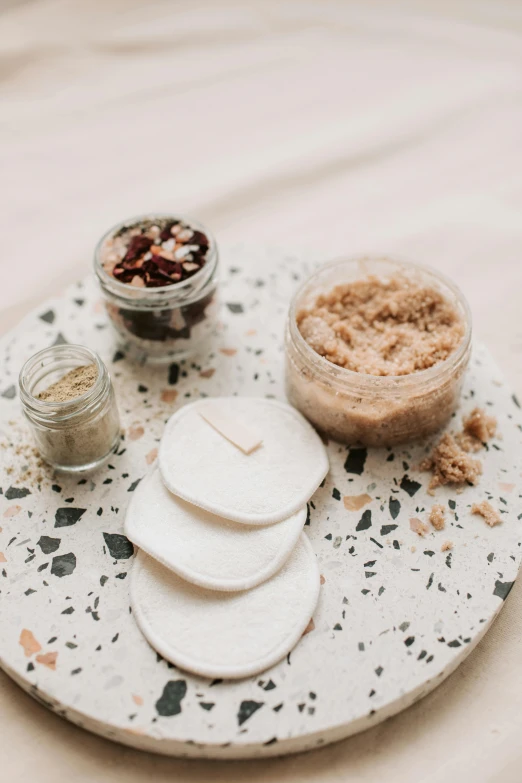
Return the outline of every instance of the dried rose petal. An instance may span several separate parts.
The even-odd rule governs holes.
[[[123,261],[127,262],[135,260],[140,256],[149,250],[153,243],[152,239],[141,234],[136,236],[132,237],[125,255]]]

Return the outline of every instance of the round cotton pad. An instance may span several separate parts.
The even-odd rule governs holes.
[[[220,518],[171,494],[164,485],[158,469],[154,469],[140,484],[135,491],[125,517],[125,533],[129,539],[148,554],[185,579],[199,586],[215,590],[238,591],[258,585],[279,570],[294,548],[306,520],[306,507],[280,523],[267,526],[248,526]]]
[[[319,593],[319,574],[315,556],[307,537],[302,533],[298,544],[281,570],[269,580],[249,591],[227,593],[207,590],[188,583],[140,550],[132,568],[130,592],[133,615],[142,632],[153,648],[176,666],[206,677],[240,678],[256,674],[273,665],[287,654],[299,640],[315,609]]]
[[[326,451],[318,435],[308,422],[291,406],[272,400],[242,397],[229,397],[200,400],[182,408],[168,420],[159,449],[159,466],[164,483],[174,494],[220,517],[252,525],[273,523],[286,519],[305,505],[326,475],[329,467]],[[219,432],[203,417],[209,411],[217,412],[259,435],[263,443],[248,455]]]

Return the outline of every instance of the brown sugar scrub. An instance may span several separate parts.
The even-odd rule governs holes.
[[[467,452],[474,452],[478,451],[496,434],[497,424],[495,417],[487,415],[484,410],[477,407],[468,416],[463,419],[463,431],[456,436],[456,440],[463,450]]]
[[[57,345],[39,352],[25,363],[19,378],[20,399],[25,416],[31,426],[37,449],[44,460],[57,469],[67,471],[93,470],[106,460],[119,443],[120,433],[119,417],[113,387],[106,367],[98,356],[84,346],[74,345]]]
[[[430,511],[429,520],[432,526],[438,531],[439,531],[445,528],[445,507],[439,504],[435,504]]]
[[[488,501],[482,501],[482,502],[473,504],[471,508],[471,513],[482,516],[488,526],[493,527],[501,523],[502,521],[499,512],[494,508],[491,505]]]
[[[312,307],[299,310],[296,315],[297,326],[303,337],[315,351],[332,363],[355,372],[379,376],[401,376],[427,369],[444,360],[457,348],[464,335],[464,324],[458,312],[437,289],[410,281],[404,273],[387,280],[381,280],[375,276],[336,286],[327,294],[320,294]]]
[[[295,296],[290,308],[286,336],[286,385],[288,398],[320,431],[335,440],[372,446],[385,446],[426,437],[444,426],[457,406],[470,354],[471,322],[466,301],[455,285],[432,269],[383,258],[364,258],[338,261],[322,267],[308,279]]]
[[[446,484],[476,484],[482,472],[482,463],[478,460],[470,457],[469,452],[478,452],[496,432],[497,423],[495,418],[486,414],[484,410],[477,407],[467,416],[463,420],[463,430],[455,435],[445,433],[432,452],[430,456],[421,462],[419,469],[433,473],[429,488],[431,495],[436,487]]]
[[[445,433],[433,450],[430,456],[421,462],[419,469],[423,471],[432,471],[432,476],[429,486],[429,491],[431,495],[434,489],[440,486],[448,484],[461,485],[466,483],[472,485],[476,484],[482,472],[482,463],[478,460],[471,457],[460,446],[453,435]]]
[[[216,243],[209,231],[195,220],[179,216],[154,214],[142,216],[119,224],[102,237],[96,249],[94,264],[97,277],[104,295],[107,309],[122,348],[132,359],[161,362],[187,355],[195,350],[204,338],[209,336],[215,324],[217,312],[217,277],[218,255]]]

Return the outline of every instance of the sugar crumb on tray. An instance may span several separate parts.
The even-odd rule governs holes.
[[[478,451],[496,434],[497,424],[495,417],[488,415],[483,409],[476,407],[472,411],[468,416],[463,419],[463,431],[456,436],[456,440],[462,449],[467,452],[474,452]]]
[[[482,463],[478,460],[471,457],[460,446],[453,435],[445,433],[433,450],[430,456],[421,462],[419,468],[423,471],[431,471],[433,475],[430,482],[428,491],[433,495],[433,490],[439,486],[450,484],[461,485],[465,483],[476,484],[482,472]]]
[[[502,522],[500,515],[497,509],[493,508],[489,502],[485,500],[479,503],[474,503],[471,508],[471,513],[482,516],[487,524],[491,527],[494,527]]]
[[[435,504],[430,511],[429,520],[431,524],[435,529],[439,531],[445,528],[445,507],[439,504]]]
[[[453,542],[452,542],[448,540],[443,543],[441,547],[441,552],[444,552],[452,549],[453,547]]]

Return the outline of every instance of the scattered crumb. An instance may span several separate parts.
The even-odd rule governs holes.
[[[489,415],[482,409],[477,407],[468,416],[463,419],[463,431],[456,436],[456,440],[462,449],[467,452],[474,452],[478,451],[496,434],[497,422],[495,418]]]
[[[441,548],[441,552],[444,552],[452,549],[453,547],[453,542],[449,541],[445,541],[442,545]]]
[[[424,460],[419,467],[422,471],[431,470],[433,474],[428,490],[431,495],[436,487],[447,484],[476,484],[482,472],[482,465],[480,461],[472,458],[462,449],[451,434],[445,433],[429,457]]]
[[[481,501],[483,502],[473,504],[471,508],[471,513],[474,514],[481,515],[487,524],[491,527],[498,525],[502,521],[498,510],[494,509],[488,501]]]
[[[424,536],[429,530],[428,526],[419,519],[417,518],[410,518],[410,527],[412,531],[417,533],[420,536]]]
[[[410,551],[413,553],[417,552],[416,551],[416,546],[411,546]]]
[[[430,513],[429,520],[431,524],[435,529],[439,531],[445,528],[445,507],[439,504],[435,504],[432,508]]]

